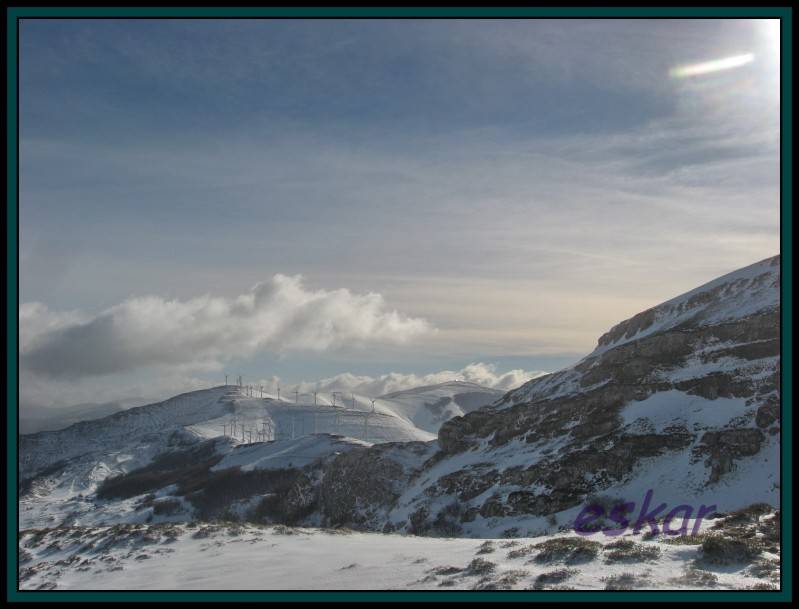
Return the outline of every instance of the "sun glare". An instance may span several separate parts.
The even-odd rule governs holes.
[[[766,46],[770,52],[779,53],[780,45],[780,19],[764,19],[760,21],[760,31]]]
[[[670,72],[671,76],[677,78],[683,78],[699,76],[743,66],[750,63],[754,60],[754,54],[748,53],[704,62],[680,66],[673,68]]]

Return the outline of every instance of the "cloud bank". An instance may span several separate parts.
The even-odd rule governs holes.
[[[25,303],[20,308],[20,364],[28,371],[49,377],[68,378],[119,373],[156,365],[167,365],[183,369],[214,370],[232,358],[248,356],[262,350],[280,351],[322,351],[341,347],[374,344],[402,344],[434,330],[426,320],[407,316],[388,308],[383,297],[377,293],[356,294],[346,289],[309,291],[303,284],[302,277],[276,274],[270,281],[258,284],[248,292],[232,299],[204,296],[183,301],[152,296],[129,299],[94,316],[51,311],[42,303]]]
[[[457,371],[447,370],[421,375],[392,372],[375,377],[355,375],[351,373],[344,373],[331,377],[312,382],[305,381],[294,385],[282,385],[284,390],[306,393],[315,391],[328,392],[337,391],[372,396],[378,396],[399,391],[456,380],[471,382],[487,387],[505,391],[515,388],[531,379],[546,374],[546,372],[515,369],[503,373],[498,372],[495,365],[483,363],[473,363]],[[254,384],[271,393],[275,393],[281,385],[279,377],[274,377],[267,379],[262,379]]]

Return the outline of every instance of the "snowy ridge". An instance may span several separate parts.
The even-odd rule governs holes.
[[[643,337],[668,330],[689,322],[693,325],[711,325],[742,318],[763,311],[778,308],[780,301],[779,287],[780,275],[780,256],[775,256],[720,277],[618,324],[600,338],[597,347],[588,357],[594,357],[610,349]]]
[[[240,426],[252,431],[264,420],[272,424],[272,439],[283,439],[321,433],[360,437],[364,434],[364,414],[370,414],[372,406],[369,398],[360,395],[346,396],[318,393],[318,404],[279,400],[274,396],[259,398],[246,396],[238,387],[221,386],[179,395],[162,402],[132,408],[98,419],[76,423],[64,429],[20,436],[20,472],[23,479],[57,463],[96,453],[119,450],[132,444],[160,441],[175,432],[186,433],[198,439],[209,439],[227,434],[242,442],[251,438],[246,435],[240,436]],[[432,440],[442,421],[464,411],[450,409],[436,422],[432,415],[425,420],[430,430],[418,428],[413,422],[414,416],[431,404],[443,398],[457,398],[458,386],[451,388],[434,386],[408,396],[398,393],[394,399],[378,398],[375,402],[375,414],[369,417],[368,438],[370,442]],[[480,406],[492,402],[499,392],[471,384],[469,397]],[[238,425],[235,433],[231,431],[234,422]]]
[[[67,461],[83,455],[110,450],[116,450],[148,436],[152,439],[186,426],[223,415],[229,407],[232,392],[227,386],[182,394],[158,403],[133,408],[99,419],[76,423],[62,430],[41,432],[20,436],[20,472],[23,478],[60,461]]]

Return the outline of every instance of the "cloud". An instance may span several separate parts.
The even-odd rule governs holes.
[[[296,390],[302,393],[317,391],[328,392],[337,391],[372,396],[378,396],[399,391],[456,380],[467,381],[491,388],[506,391],[519,386],[530,379],[546,374],[546,372],[515,369],[502,373],[497,371],[495,364],[473,363],[457,371],[447,370],[422,375],[391,372],[376,377],[355,375],[351,373],[344,373],[331,377],[312,382],[303,381],[295,385],[282,385],[283,389],[291,391]],[[282,384],[278,376],[256,382],[255,386],[261,386],[270,393],[275,393]]]
[[[312,291],[305,287],[301,276],[288,276],[277,274],[269,281],[256,285],[247,293],[231,299],[205,296],[183,301],[152,296],[129,299],[92,317],[74,313],[55,313],[40,303],[23,303],[20,312],[20,364],[29,371],[50,377],[75,378],[90,375],[105,375],[158,365],[197,370],[215,370],[231,358],[248,356],[260,351],[317,351],[376,343],[402,344],[434,330],[426,320],[409,317],[389,308],[379,293],[356,294],[346,289]]]
[[[19,309],[19,323],[20,353],[28,351],[40,338],[50,333],[55,333],[68,327],[82,322],[84,318],[78,311],[66,312],[53,312],[44,304],[36,302],[22,304]]]

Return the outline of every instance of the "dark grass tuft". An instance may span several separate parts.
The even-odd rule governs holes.
[[[637,544],[626,540],[615,542],[616,547],[611,547],[615,544],[607,544],[605,557],[607,562],[643,562],[656,560],[660,557],[661,549],[654,545]]]
[[[575,575],[578,571],[574,569],[561,569],[544,573],[537,576],[533,585],[533,590],[544,590],[547,586],[559,584]]]
[[[577,537],[567,537],[569,538],[552,539],[545,541],[534,546],[538,551],[534,561],[541,563],[563,562],[567,564],[576,564],[584,562],[588,562],[596,558],[602,548],[602,544]]]

